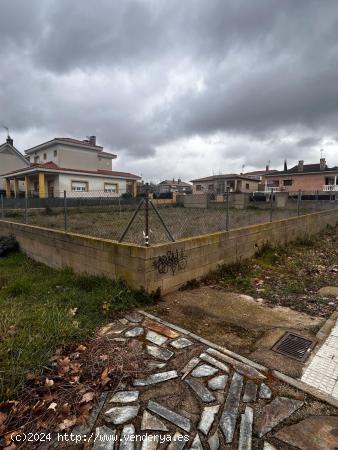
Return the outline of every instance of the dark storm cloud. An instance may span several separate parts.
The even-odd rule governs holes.
[[[244,0],[170,0],[79,1],[75,0],[2,0],[0,19],[0,120],[19,132],[41,131],[41,135],[67,134],[76,137],[97,134],[101,143],[135,161],[164,154],[157,149],[181,139],[191,139],[195,136],[207,137],[219,133],[229,136],[236,135],[242,139],[232,146],[226,138],[223,156],[235,159],[238,155],[262,166],[266,159],[290,157],[296,152],[310,153],[325,138],[335,137],[338,118],[338,10],[334,1],[295,0],[258,0],[251,2]],[[294,134],[294,140],[284,138]]]
[[[297,143],[297,145],[300,147],[309,147],[318,146],[321,142],[321,138],[319,138],[314,136],[311,136],[300,139]]]

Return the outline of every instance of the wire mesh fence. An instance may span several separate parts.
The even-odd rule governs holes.
[[[85,235],[141,245],[152,245],[200,235],[223,231],[261,223],[294,217],[299,215],[338,207],[338,193],[298,192],[290,192],[281,203],[277,193],[258,193],[239,196],[229,192],[220,202],[209,198],[199,202],[202,197],[197,198],[197,202],[189,203],[183,196],[171,199],[152,199],[150,195],[134,198],[127,192],[117,193],[97,191],[84,193],[76,192],[61,192],[51,197],[42,198],[34,197],[6,198],[2,195],[0,206],[0,217],[4,220],[23,223]]]

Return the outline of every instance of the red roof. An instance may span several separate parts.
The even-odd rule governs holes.
[[[8,175],[27,171],[35,168],[38,169],[46,169],[53,170],[61,172],[76,172],[93,174],[100,175],[109,175],[113,177],[121,177],[128,178],[141,179],[141,177],[131,173],[114,171],[104,170],[99,169],[95,171],[93,170],[76,169],[66,168],[59,167],[58,165],[51,161],[43,164],[33,164],[29,167],[10,172],[3,175]]]

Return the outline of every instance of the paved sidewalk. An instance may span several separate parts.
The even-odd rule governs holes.
[[[259,449],[269,450],[286,448],[285,443],[304,450],[318,450],[324,448],[313,444],[313,422],[306,428],[303,420],[318,420],[313,414],[313,408],[321,414],[333,410],[315,400],[307,399],[305,394],[273,378],[266,368],[233,353],[181,328],[144,313],[133,313],[103,328],[101,332],[123,345],[130,339],[134,341],[134,347],[144,351],[147,370],[125,384],[119,384],[117,391],[103,394],[87,425],[72,431],[85,437],[94,432],[95,443],[87,441],[85,448],[96,450],[110,449],[133,450],[228,449],[244,450]],[[338,426],[338,418],[328,416],[317,426],[316,433],[327,450],[334,449],[336,440],[331,431]],[[304,436],[287,425],[297,424],[304,431]]]
[[[337,320],[329,335],[319,350],[312,359],[310,363],[304,372],[301,381],[318,389],[328,394],[337,399],[338,399],[338,320]]]

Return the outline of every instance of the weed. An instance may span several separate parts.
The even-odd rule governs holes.
[[[17,251],[19,249],[19,245],[15,238],[12,236],[4,236],[0,237],[0,257],[6,256],[10,253]]]
[[[188,281],[179,289],[182,291],[186,290],[190,290],[195,289],[200,287],[201,283],[200,281],[194,278],[194,279]]]
[[[305,237],[299,238],[295,241],[295,245],[297,245],[303,247],[314,247],[316,246],[318,242],[318,238],[307,236]]]
[[[113,281],[103,277],[95,277],[75,274],[71,269],[54,270],[33,261],[21,253],[14,253],[0,260],[0,268],[2,289],[0,289],[0,362],[1,366],[0,387],[0,401],[10,398],[18,394],[28,371],[37,370],[49,364],[49,359],[55,349],[91,336],[96,327],[108,319],[114,319],[120,311],[154,302],[154,297],[147,294],[144,290],[136,291],[129,289],[123,281]]]

